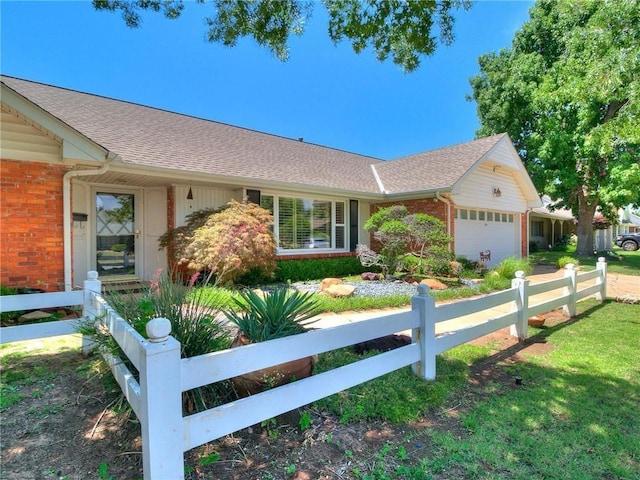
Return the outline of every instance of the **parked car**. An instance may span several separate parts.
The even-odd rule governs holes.
[[[619,235],[616,240],[616,245],[624,250],[629,251],[637,251],[640,247],[640,233],[628,233]]]

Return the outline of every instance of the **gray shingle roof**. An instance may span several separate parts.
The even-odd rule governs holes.
[[[4,84],[104,148],[119,155],[125,162],[142,166],[176,170],[238,178],[246,184],[248,179],[286,183],[370,194],[382,194],[373,172],[373,165],[387,192],[410,192],[451,186],[485,153],[502,137],[496,136],[391,161],[387,161],[251,130],[140,105],[10,77],[1,76]]]
[[[425,191],[448,188],[452,186],[507,134],[499,134],[468,142],[404,157],[382,164],[376,164],[375,168],[381,183],[386,193],[395,193]]]

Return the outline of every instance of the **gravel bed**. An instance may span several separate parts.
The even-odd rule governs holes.
[[[351,282],[346,281],[344,284],[355,286],[354,296],[380,296],[401,295],[413,295],[417,294],[417,287],[401,281],[373,281]],[[307,292],[320,293],[320,282],[297,282],[290,285],[295,289],[301,292]]]

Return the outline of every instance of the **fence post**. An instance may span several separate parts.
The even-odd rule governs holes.
[[[144,479],[184,480],[183,423],[182,418],[182,396],[180,374],[181,367],[180,358],[180,343],[169,335],[171,331],[171,322],[164,318],[154,318],[147,323],[146,329],[149,339],[143,343],[144,353],[140,369],[141,411],[139,418],[142,432],[143,466]]]
[[[517,319],[516,323],[511,325],[510,330],[510,334],[513,336],[517,336],[520,341],[527,339],[528,327],[528,295],[527,288],[530,282],[530,281],[525,278],[525,271],[516,271],[515,276],[516,278],[512,279],[511,286],[513,288],[517,288],[516,297],[513,307],[517,313]]]
[[[435,299],[429,295],[429,286],[422,284],[417,287],[418,294],[412,297],[412,311],[419,316],[420,324],[418,328],[412,330],[412,341],[420,345],[421,358],[419,362],[412,365],[412,369],[415,374],[426,380],[435,380],[436,376],[436,363],[435,306]]]
[[[98,271],[89,271],[87,274],[87,280],[84,281],[83,291],[83,316],[86,321],[93,320],[100,315],[95,298],[94,294],[101,294],[101,282],[98,278]],[[95,343],[92,341],[90,336],[84,335],[82,337],[82,350],[83,354],[88,355],[95,347]]]
[[[577,276],[577,271],[574,264],[570,263],[565,266],[564,277],[569,278],[570,282],[569,286],[563,288],[563,294],[569,296],[567,303],[563,307],[564,313],[573,318],[576,314],[576,306]]]
[[[595,296],[596,300],[601,302],[605,300],[607,295],[607,265],[605,257],[599,257],[596,265],[596,269],[599,270],[599,275],[596,279],[596,284],[600,285],[600,292],[596,293]]]

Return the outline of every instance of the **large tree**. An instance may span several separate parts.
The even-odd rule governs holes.
[[[452,11],[460,8],[469,9],[472,0],[322,0],[329,15],[328,34],[335,44],[346,38],[350,41],[355,52],[359,53],[368,47],[373,48],[378,59],[383,62],[390,54],[393,61],[407,71],[413,71],[420,65],[420,56],[428,56],[434,53],[439,42],[447,46],[454,40]],[[196,0],[196,3],[205,4],[210,7],[211,16],[205,17],[208,40],[233,47],[240,37],[253,37],[257,43],[268,48],[282,61],[288,58],[288,39],[291,34],[302,35],[306,21],[310,18],[315,2],[308,0]],[[184,0],[93,0],[94,7],[99,10],[120,11],[127,25],[131,27],[138,27],[141,23],[140,11],[162,12],[169,19],[179,18],[185,7]]]
[[[530,11],[530,19],[515,36],[511,48],[481,56],[479,62],[481,73],[470,80],[473,91],[471,99],[476,101],[481,127],[477,133],[481,136],[507,131],[511,137],[539,191],[558,201],[556,205],[570,207],[577,219],[578,254],[591,254],[593,250],[593,218],[598,210],[612,221],[618,207],[640,202],[640,0],[539,0]]]

